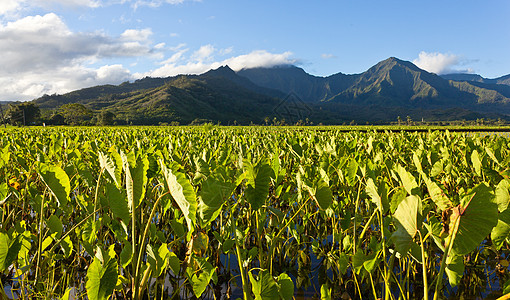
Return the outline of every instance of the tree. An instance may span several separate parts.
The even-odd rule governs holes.
[[[63,105],[58,109],[58,113],[63,116],[67,124],[72,125],[82,125],[88,120],[92,117],[92,112],[87,108],[83,105],[78,103],[71,103]]]
[[[98,117],[98,124],[104,126],[113,125],[115,117],[115,114],[109,111],[101,111],[101,112]]]
[[[6,118],[9,123],[17,126],[34,125],[39,119],[41,115],[39,107],[33,103],[28,102],[24,102],[19,104],[9,104],[9,107],[6,113]]]

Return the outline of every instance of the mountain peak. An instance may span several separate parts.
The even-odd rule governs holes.
[[[228,65],[225,65],[225,66],[218,67],[220,68],[210,70],[203,74],[206,75],[212,75],[229,77],[236,74],[235,73]]]

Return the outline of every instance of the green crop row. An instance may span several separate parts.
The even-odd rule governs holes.
[[[349,298],[398,299],[501,296],[510,292],[508,264],[510,227],[510,144],[508,138],[496,135],[482,137],[471,134],[443,132],[343,132],[336,130],[317,131],[312,128],[208,128],[37,128],[0,130],[0,242],[0,298],[102,299],[117,298],[148,299],[189,298],[226,299],[233,296],[248,299],[291,299],[299,295],[307,297],[314,295],[323,299]]]

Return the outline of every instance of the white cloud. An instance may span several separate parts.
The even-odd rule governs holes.
[[[145,6],[153,8],[155,8],[159,7],[164,4],[169,4],[173,5],[182,4],[182,3],[192,1],[197,2],[201,2],[201,0],[135,0],[133,6],[135,10],[139,7]]]
[[[140,42],[147,41],[149,38],[153,33],[151,29],[149,28],[148,28],[140,30],[132,29],[125,30],[121,35],[121,39],[128,41],[138,41]]]
[[[209,45],[204,45],[199,48],[198,50],[193,53],[191,59],[195,61],[200,62],[207,61],[211,59],[213,54],[216,50],[212,45],[208,44]]]
[[[212,69],[227,65],[235,71],[238,71],[245,68],[268,67],[283,65],[294,64],[298,61],[291,58],[292,52],[286,52],[278,54],[271,53],[264,50],[257,50],[245,55],[241,55],[218,61],[214,61],[214,55],[217,51],[221,55],[221,49],[219,52],[210,45],[206,45],[201,47],[187,58],[183,55],[190,49],[184,49],[182,44],[173,56],[163,62],[163,66],[155,70],[143,73],[134,74],[135,77],[140,78],[148,76],[153,77],[160,77],[175,76],[181,74],[200,74]],[[197,60],[198,52],[209,60]]]
[[[336,57],[335,55],[331,54],[323,53],[325,54],[321,54],[321,58],[326,59],[331,59]]]
[[[161,50],[154,47],[149,39],[152,34],[151,29],[133,30],[127,30],[118,37],[107,36],[103,33],[90,33],[72,32],[57,14],[50,13],[43,16],[30,16],[5,24],[0,23],[0,100],[28,100],[40,96],[45,93],[61,93],[88,86],[109,83],[115,84],[133,78],[130,71],[118,64],[102,66],[95,69],[87,66],[92,62],[98,63],[105,58],[134,57],[150,57],[162,59]]]
[[[463,73],[472,72],[472,69],[458,69],[458,67],[464,65],[464,60],[460,56],[452,54],[447,54],[435,52],[431,53],[421,51],[417,59],[413,60],[413,63],[420,68],[430,72],[438,74],[457,73]]]
[[[20,1],[16,0],[0,0],[0,16],[5,14],[14,12],[20,9],[21,5]]]
[[[0,16],[5,15],[14,15],[20,11],[26,9],[37,7],[42,8],[49,9],[55,6],[70,7],[85,7],[96,8],[102,5],[101,1],[97,0],[0,0]]]

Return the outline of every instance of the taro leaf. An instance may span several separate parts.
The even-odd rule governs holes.
[[[59,206],[63,206],[67,205],[71,188],[69,178],[67,174],[59,166],[55,165],[48,165],[41,163],[39,165],[38,172],[43,181],[57,200],[59,204]]]
[[[402,187],[399,187],[395,189],[395,191],[391,197],[390,206],[390,210],[393,215],[402,201],[405,199],[407,195],[407,191]]]
[[[323,210],[324,210],[328,209],[331,205],[333,201],[333,195],[331,189],[323,179],[319,179],[319,180],[315,189],[315,194],[313,195],[319,207]]]
[[[49,228],[51,233],[57,233],[56,237],[57,239],[60,238],[63,232],[63,226],[61,221],[57,216],[53,215],[51,215],[46,222]]]
[[[395,244],[396,249],[400,254],[405,255],[410,248],[418,229],[418,214],[421,213],[420,199],[417,196],[411,195],[402,200],[394,214],[397,230],[393,233],[391,238]]]
[[[289,300],[293,299],[294,291],[294,284],[292,280],[287,274],[283,273],[278,276],[277,280],[277,284],[279,287],[279,294],[281,298],[285,300]]]
[[[485,183],[481,183],[469,192],[462,200],[459,209],[459,214],[458,218],[460,218],[458,222],[454,219],[449,222],[457,222],[457,228],[453,228],[454,231],[457,231],[452,250],[459,255],[465,255],[474,250],[489,234],[498,221],[498,211],[496,203],[494,201],[494,195],[491,188]]]
[[[233,246],[235,244],[235,240],[231,239],[226,239],[228,240],[225,240],[222,246],[222,249],[223,253],[227,253]]]
[[[452,206],[452,204],[442,189],[433,181],[427,177],[423,174],[422,174],[428,190],[430,196],[433,201],[441,211],[447,210],[448,208]]]
[[[445,270],[449,280],[450,285],[453,287],[457,286],[459,284],[464,272],[465,267],[464,264],[464,259],[462,255],[451,255],[447,257],[446,262],[446,268]]]
[[[169,252],[167,244],[163,243],[159,248],[158,252],[155,252],[150,244],[147,245],[147,260],[153,273],[154,277],[159,277],[168,265],[168,260]]]
[[[262,161],[254,166],[246,159],[243,163],[245,168],[247,172],[246,179],[247,177],[247,184],[246,188],[245,193],[247,200],[250,204],[253,210],[257,210],[264,204],[269,193],[269,187],[271,178],[273,175],[273,171],[270,165]]]
[[[482,165],[481,162],[480,157],[477,150],[474,150],[471,155],[471,160],[476,173],[479,176],[481,176],[481,169]]]
[[[499,165],[500,163],[498,159],[495,155],[493,151],[488,147],[485,147],[485,151],[490,158]]]
[[[430,235],[432,236],[435,243],[444,253],[445,250],[444,245],[440,236],[442,231],[443,227],[439,221],[434,217],[430,217],[429,219],[429,223],[424,223]]]
[[[65,258],[69,258],[72,252],[73,248],[73,244],[70,237],[68,236],[66,236],[60,243],[60,245],[64,253]]]
[[[221,211],[221,208],[226,201],[231,195],[235,187],[234,185],[228,182],[220,181],[215,178],[210,176],[203,182],[200,194],[200,201],[198,205],[198,214],[202,223],[204,227],[215,220]]]
[[[362,250],[358,249],[352,258],[352,263],[354,270],[358,275],[363,266],[365,261],[367,260],[367,256],[364,254]]]
[[[178,257],[172,252],[170,252],[168,258],[169,262],[169,266],[172,271],[175,275],[179,275],[181,263]]]
[[[99,152],[99,161],[101,169],[106,169],[106,170],[114,181],[116,186],[120,188],[121,184],[122,161],[121,156],[115,151],[110,152],[111,157],[106,154]]]
[[[345,274],[347,271],[349,264],[349,260],[348,256],[344,253],[340,253],[339,257],[338,258],[338,263],[339,269],[342,274]]]
[[[353,186],[355,183],[357,173],[359,165],[358,164],[354,159],[350,159],[348,164],[347,165],[346,175],[347,181],[350,186]]]
[[[10,267],[11,262],[7,261],[7,255],[9,250],[10,240],[10,239],[7,233],[1,232],[0,233],[0,272],[3,272],[9,265]]]
[[[7,183],[5,182],[0,184],[0,205],[2,205],[8,199],[9,195],[9,187]]]
[[[208,235],[202,232],[197,232],[193,238],[192,249],[193,253],[197,255],[201,255],[201,254],[206,252],[209,247],[209,239]]]
[[[187,224],[190,233],[193,232],[196,219],[197,203],[195,191],[189,181],[183,173],[176,171],[177,168],[174,164],[173,168],[167,168],[161,159],[161,165],[163,174],[166,181],[167,186],[172,197],[175,201],[183,214]]]
[[[93,261],[89,266],[87,273],[87,278],[86,287],[88,298],[92,300],[97,300],[108,299],[112,294],[117,282],[118,276],[118,270],[117,261],[114,259],[108,259],[103,263],[101,263],[100,259],[96,256]]]
[[[203,293],[206,289],[213,276],[215,273],[217,267],[214,267],[204,258],[194,256],[194,260],[198,263],[198,270],[194,271],[189,271],[192,269],[188,266],[188,276],[193,272],[189,279],[192,286],[193,292],[197,298],[200,298]]]
[[[320,291],[321,295],[321,300],[331,300],[332,298],[331,290],[328,285],[327,282],[326,284],[322,284],[321,287]]]
[[[372,273],[375,269],[377,265],[378,261],[377,253],[373,253],[373,254],[367,256],[365,262],[364,260],[363,267],[370,273]]]
[[[65,292],[64,295],[59,299],[62,300],[67,300],[74,299],[74,297],[71,297],[71,291],[74,291],[74,287],[68,287]]]
[[[136,166],[131,168],[132,163],[129,163],[129,157],[122,152],[122,157],[123,165],[125,170],[126,178],[126,186],[128,202],[128,206],[131,212],[139,206],[145,195],[145,191],[147,182],[147,171],[149,167],[149,163],[147,157],[139,157],[136,161]]]
[[[270,274],[268,270],[259,271],[258,280],[254,278],[251,272],[247,273],[249,274],[250,281],[252,285],[252,291],[255,296],[256,300],[280,300],[279,289],[277,283]]]
[[[132,246],[130,242],[129,241],[125,241],[124,247],[122,249],[120,255],[120,262],[123,268],[125,268],[130,264],[132,257]]]
[[[500,249],[503,245],[505,241],[510,235],[510,209],[506,209],[506,210],[500,213],[499,216],[497,225],[492,229],[491,235],[491,239],[497,250],[501,250]]]
[[[412,174],[406,171],[405,168],[398,164],[397,168],[397,172],[401,180],[404,187],[410,196],[411,195],[418,195],[419,193],[419,188],[415,178]]]
[[[95,181],[91,172],[87,166],[84,162],[80,160],[76,160],[75,162],[75,166],[77,170],[79,175],[84,181],[88,188],[89,187],[94,187],[95,183]]]
[[[370,196],[373,203],[376,204],[380,212],[384,214],[388,210],[389,206],[389,204],[387,200],[387,197],[381,197],[379,193],[379,189],[376,186],[372,178],[368,178],[367,182],[366,191],[369,196]]]
[[[115,185],[108,182],[106,185],[106,195],[108,199],[109,208],[112,212],[114,217],[119,218],[124,221],[125,224],[129,224],[131,216],[126,198],[119,190]]]
[[[496,188],[495,193],[495,200],[498,206],[498,210],[501,212],[507,209],[510,201],[510,196],[509,192],[510,188],[510,180],[508,179],[504,179],[499,182],[499,183]]]

